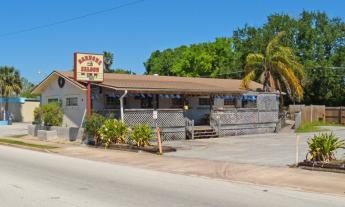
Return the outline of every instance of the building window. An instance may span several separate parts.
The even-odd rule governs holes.
[[[105,105],[108,106],[118,106],[120,105],[120,101],[119,98],[118,98],[114,96],[112,96],[106,95],[105,98]]]
[[[236,101],[234,98],[225,98],[224,101],[224,106],[229,107],[235,107]]]
[[[210,98],[199,98],[199,105],[202,106],[209,106],[210,104]]]
[[[48,101],[48,103],[57,102],[59,102],[59,99],[57,98],[49,98]]]
[[[181,98],[172,98],[171,100],[173,108],[174,107],[182,108],[183,106],[183,99]]]
[[[242,102],[243,108],[257,108],[257,103],[256,96],[245,96],[244,98],[243,96]]]
[[[76,97],[70,97],[66,98],[66,106],[78,106],[78,98]]]
[[[141,101],[141,108],[153,108],[153,98],[151,97],[145,97],[147,98],[142,98]]]

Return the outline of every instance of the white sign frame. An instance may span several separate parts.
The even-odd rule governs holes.
[[[102,54],[84,53],[80,53],[76,52],[75,54],[74,52],[74,78],[76,81],[97,82],[103,82],[104,78],[104,58]]]

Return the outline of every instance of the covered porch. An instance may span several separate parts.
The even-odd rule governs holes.
[[[153,127],[158,126],[161,128],[164,135],[164,139],[172,139],[199,138],[216,137],[229,134],[223,130],[229,130],[229,125],[242,127],[238,125],[243,124],[242,128],[254,124],[259,124],[264,120],[257,118],[263,111],[259,111],[257,99],[261,100],[265,96],[269,95],[272,97],[268,101],[276,102],[277,98],[276,94],[264,94],[257,92],[241,91],[243,92],[235,91],[222,92],[216,91],[182,91],[160,90],[137,90],[125,89],[121,90],[110,87],[94,84],[92,87],[92,110],[96,113],[122,120],[130,126],[146,123]],[[157,111],[158,115],[157,120],[153,119],[153,111]],[[276,106],[273,110],[277,110]],[[275,121],[275,118],[270,121]]]
[[[96,84],[92,86],[92,111],[107,116],[111,116],[125,121],[126,113],[152,111],[154,110],[168,112],[181,113],[186,118],[194,121],[194,125],[210,125],[210,116],[213,110],[224,109],[249,108],[255,108],[256,104],[257,94],[253,93],[249,94],[246,92],[243,93],[235,92],[222,93],[197,91],[195,92],[151,90],[120,90],[109,87],[100,86]]]

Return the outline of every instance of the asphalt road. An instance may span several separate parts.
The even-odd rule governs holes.
[[[171,206],[196,206],[200,207],[209,206],[222,206],[226,207],[233,206],[239,207],[246,206],[329,206],[345,206],[345,197],[341,197],[322,194],[302,192],[274,187],[269,187],[223,181],[205,178],[186,176],[141,169],[130,167],[78,159],[58,155],[0,146],[0,207],[7,207],[48,207],[80,206],[84,207],[119,206],[148,206],[152,207]]]

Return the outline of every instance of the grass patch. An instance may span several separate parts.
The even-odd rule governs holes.
[[[47,145],[37,144],[29,143],[17,140],[4,138],[0,138],[0,144],[3,143],[3,144],[16,145],[28,147],[30,147],[42,149],[54,149],[58,147]]]
[[[345,126],[340,124],[328,122],[324,122],[317,121],[313,122],[308,122],[301,125],[297,130],[297,132],[302,133],[312,132],[329,131],[329,129],[325,129],[320,127],[321,126],[340,126],[345,127]]]

